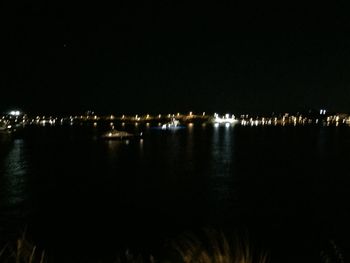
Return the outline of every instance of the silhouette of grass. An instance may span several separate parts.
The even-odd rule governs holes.
[[[171,242],[170,249],[177,256],[161,260],[157,260],[151,255],[147,258],[140,256],[134,256],[128,249],[124,255],[118,256],[114,262],[121,263],[162,263],[168,263],[267,263],[267,258],[266,254],[261,254],[253,253],[252,249],[247,244],[247,242],[229,242],[225,235],[221,233],[213,231],[206,231],[205,236],[201,238],[193,234],[187,234]],[[25,235],[17,240],[16,244],[12,246],[8,245],[4,246],[0,252],[0,262],[11,263],[44,263],[48,262],[45,252],[40,250],[34,245],[26,240]]]
[[[229,241],[222,232],[210,231],[206,231],[204,239],[200,239],[196,236],[192,235],[187,235],[180,239],[173,245],[184,263],[267,263],[268,259],[267,254],[263,253],[253,252],[247,241],[243,242],[237,241]]]
[[[23,236],[17,240],[16,244],[12,246],[8,244],[4,246],[0,252],[0,262],[11,263],[46,263],[47,261],[44,251],[39,251],[36,246],[26,240],[25,235],[24,233]]]
[[[203,235],[193,234],[185,234],[178,238],[171,241],[168,248],[172,252],[164,259],[155,259],[152,255],[148,256],[135,255],[128,250],[123,255],[119,254],[114,261],[108,262],[123,263],[268,263],[268,258],[267,254],[254,250],[248,241],[244,241],[237,239],[230,240],[221,232],[210,230],[206,230]],[[12,244],[6,244],[0,251],[0,263],[45,263],[49,262],[48,258],[44,251],[39,249],[25,238],[25,234]],[[320,253],[320,262],[325,263],[345,263],[344,256],[341,250],[333,240],[330,240],[328,244]],[[103,262],[102,259],[97,262]]]

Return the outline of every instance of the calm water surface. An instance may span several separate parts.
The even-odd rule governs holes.
[[[310,126],[306,127],[218,127],[196,125],[173,131],[166,131],[138,126],[144,133],[142,140],[120,141],[103,141],[98,138],[103,129],[84,126],[74,127],[30,127],[17,136],[0,134],[0,238],[2,242],[16,238],[25,227],[33,240],[55,255],[65,256],[69,258],[84,254],[97,257],[128,248],[146,252],[161,250],[163,245],[178,234],[208,228],[220,229],[228,233],[235,231],[246,232],[254,243],[270,251],[276,261],[281,258],[285,261],[317,260],[323,245],[329,240],[334,240],[345,253],[349,248],[350,220],[350,176],[350,128]],[[126,127],[130,132],[136,127]]]

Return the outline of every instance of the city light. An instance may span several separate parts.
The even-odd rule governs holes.
[[[21,114],[21,112],[17,110],[16,111],[12,110],[14,111],[10,111],[9,114],[9,115],[14,116],[20,116]]]

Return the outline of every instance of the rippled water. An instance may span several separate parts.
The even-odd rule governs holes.
[[[103,254],[128,247],[148,251],[160,249],[167,240],[183,232],[194,231],[206,227],[221,229],[228,232],[232,230],[246,231],[255,242],[273,251],[276,257],[287,253],[292,260],[302,256],[306,259],[317,257],[324,241],[334,239],[344,250],[349,249],[347,239],[350,219],[349,198],[350,129],[346,127],[322,127],[316,126],[294,127],[213,127],[198,124],[174,131],[166,131],[139,126],[144,133],[142,140],[118,141],[105,141],[98,138],[103,129],[86,126],[70,127],[30,127],[17,136],[0,134],[0,228],[2,240],[13,238],[26,228],[32,238],[54,254],[64,250],[67,256],[82,253]],[[136,127],[126,127],[130,132]]]

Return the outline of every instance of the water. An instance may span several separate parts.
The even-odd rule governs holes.
[[[159,253],[167,242],[181,233],[208,228],[220,229],[228,233],[245,232],[256,246],[269,250],[272,255],[272,261],[302,261],[319,260],[319,254],[327,240],[334,240],[345,252],[350,248],[346,238],[350,232],[349,188],[350,128],[313,126],[291,127],[215,127],[197,124],[183,129],[167,131],[139,126],[125,127],[130,131],[144,131],[142,140],[118,141],[105,141],[97,138],[104,128],[86,125],[82,126],[30,127],[17,136],[0,134],[0,230],[2,242],[15,238],[25,229],[33,240],[58,258],[75,259],[107,257],[129,248],[142,253]]]

